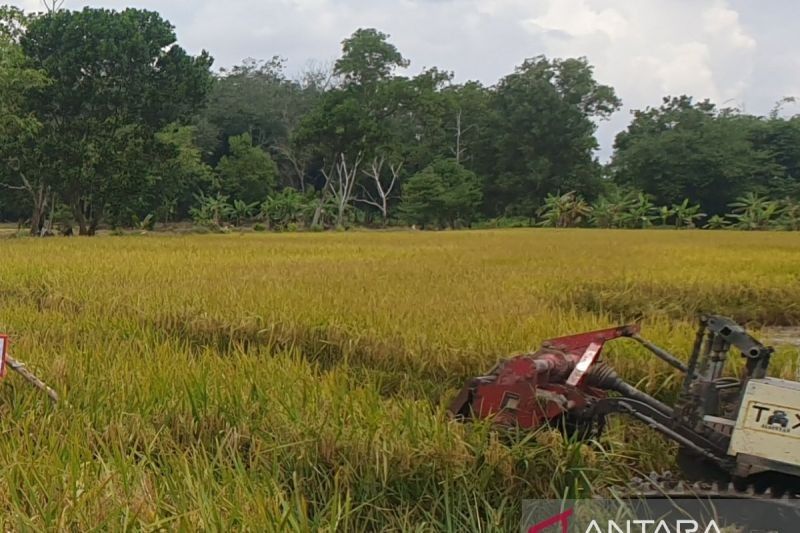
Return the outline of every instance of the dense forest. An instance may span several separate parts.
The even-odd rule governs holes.
[[[628,128],[616,136],[613,155],[606,165],[597,160],[596,124],[622,107],[614,88],[597,82],[586,58],[531,57],[491,87],[477,82],[455,83],[453,74],[433,67],[408,77],[406,60],[387,35],[375,29],[358,29],[344,41],[336,63],[287,76],[284,59],[246,60],[236,67],[214,71],[209,53],[192,56],[177,44],[174,28],[157,13],[135,9],[116,11],[89,8],[30,14],[6,6],[0,9],[0,220],[16,222],[37,234],[56,232],[93,235],[100,227],[152,229],[155,225],[187,221],[214,230],[246,225],[261,229],[331,228],[352,226],[413,225],[420,228],[521,225],[625,227],[663,226],[755,229],[800,228],[800,116],[787,117],[780,108],[791,99],[782,99],[768,116],[756,116],[685,95],[658,97],[652,107],[634,111]]]

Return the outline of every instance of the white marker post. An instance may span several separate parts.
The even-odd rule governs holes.
[[[8,336],[0,334],[0,378],[5,377],[6,373],[7,350],[8,344]]]

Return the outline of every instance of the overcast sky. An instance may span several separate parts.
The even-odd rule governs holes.
[[[129,6],[156,10],[175,25],[180,44],[193,53],[206,48],[215,58],[217,67],[231,66],[248,57],[265,59],[277,54],[287,59],[290,72],[302,69],[310,60],[331,61],[338,56],[341,41],[359,27],[375,27],[391,35],[391,40],[412,63],[411,73],[432,65],[455,72],[457,80],[477,79],[491,85],[526,58],[541,54],[552,57],[587,56],[594,66],[597,80],[614,86],[626,107],[598,129],[603,158],[608,155],[615,133],[628,125],[629,109],[658,104],[663,95],[685,93],[744,108],[747,112],[766,113],[780,97],[800,94],[800,33],[796,30],[800,17],[800,0],[275,0],[66,0],[65,8],[78,9],[85,5],[120,9]],[[39,10],[40,0],[10,0],[24,9]]]

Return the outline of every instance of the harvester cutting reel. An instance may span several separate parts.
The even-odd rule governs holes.
[[[16,372],[32,385],[44,393],[56,404],[59,400],[58,394],[41,380],[27,368],[25,364],[12,357],[9,353],[9,339],[7,335],[0,334],[0,379],[5,377],[9,368]]]
[[[755,339],[740,325],[725,317],[712,315],[700,317],[692,351],[686,362],[640,336],[639,325],[630,325],[550,339],[538,351],[502,360],[487,375],[470,380],[451,404],[449,412],[456,420],[489,419],[495,424],[532,430],[544,426],[562,427],[583,437],[597,437],[602,433],[608,414],[621,413],[637,419],[679,445],[678,465],[689,480],[736,486],[742,490],[755,487],[758,492],[770,491],[771,495],[800,494],[800,383],[767,377],[767,371],[773,350]],[[684,375],[683,382],[674,407],[665,404],[624,381],[601,357],[605,343],[622,337],[632,339]],[[738,378],[723,375],[731,348],[736,348],[745,360],[744,370]]]

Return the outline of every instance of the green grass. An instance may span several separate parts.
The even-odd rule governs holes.
[[[353,530],[505,530],[517,528],[522,498],[585,495],[624,480],[633,471],[672,468],[672,446],[639,425],[618,420],[599,447],[564,441],[559,433],[497,434],[483,424],[464,426],[447,420],[443,410],[465,379],[486,371],[500,356],[535,348],[543,339],[642,318],[646,337],[684,356],[692,342],[694,313],[714,310],[759,325],[800,325],[800,243],[794,234],[721,232],[503,230],[454,233],[389,233],[103,237],[92,239],[7,239],[0,241],[0,329],[13,335],[13,352],[60,392],[64,402],[56,407],[13,374],[0,387],[0,521],[5,529]],[[608,357],[625,377],[665,399],[675,392],[676,375],[627,340],[609,347]],[[774,375],[795,376],[794,351],[783,348],[775,358]]]

